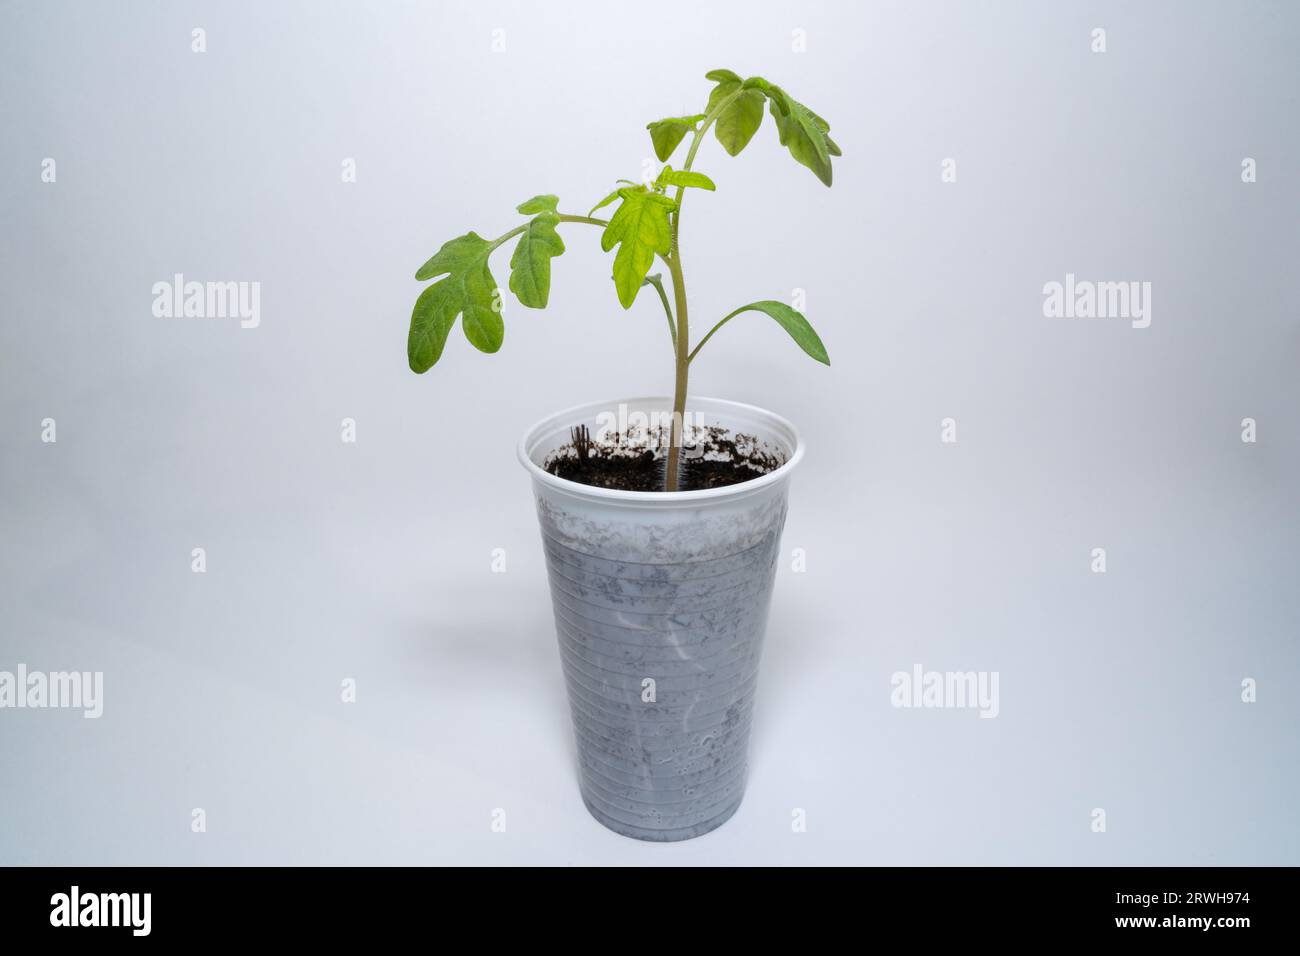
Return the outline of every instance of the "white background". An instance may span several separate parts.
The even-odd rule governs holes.
[[[1297,392],[1296,240],[1300,16],[1292,4],[1017,4],[665,3],[2,4],[0,291],[0,669],[104,671],[104,713],[0,710],[0,863],[1299,863]],[[643,845],[603,830],[582,807],[533,504],[513,447],[527,425],[560,407],[671,388],[668,336],[653,296],[619,309],[595,229],[568,226],[545,313],[506,300],[504,349],[487,357],[454,332],[440,365],[420,378],[405,367],[414,270],[445,240],[471,229],[492,237],[519,222],[513,205],[544,191],[581,213],[651,156],[646,122],[702,109],[715,67],[768,76],[828,119],[842,151],[830,191],[778,146],[770,119],[734,160],[710,138],[696,161],[719,191],[690,196],[681,237],[697,332],[738,304],[801,290],[834,365],[818,367],[761,315],[738,318],[713,340],[692,371],[694,391],[768,406],[799,424],[810,450],[795,482],[764,658],[747,799],[719,831],[682,845]],[[1000,672],[1000,716],[891,708],[889,675],[914,666]],[[1152,282],[1152,324],[1044,318],[1041,287],[1066,276]],[[261,282],[261,324],[153,317],[151,287],[179,272],[189,279]],[[943,417],[957,420],[957,444],[938,441]],[[207,549],[207,574],[190,573],[192,548]],[[1089,571],[1094,547],[1107,548],[1107,574]],[[1242,157],[1257,159],[1258,183],[1241,182]],[[1245,416],[1258,420],[1258,443],[1239,440]],[[44,417],[57,419],[57,444],[39,441]],[[1093,27],[1107,29],[1107,53],[1091,53]],[[43,158],[57,159],[57,183],[40,182]],[[357,420],[357,443],[339,440],[344,417]],[[1240,701],[1245,677],[1258,681],[1258,703]],[[958,182],[939,181],[944,158],[957,160]],[[357,681],[357,703],[340,702],[342,679]],[[192,28],[206,29],[207,53],[191,52]],[[790,571],[791,549],[807,552],[807,573]],[[494,548],[506,549],[507,573],[490,572]],[[1107,833],[1091,832],[1093,808],[1107,811]],[[357,183],[340,182],[344,159],[356,159]]]

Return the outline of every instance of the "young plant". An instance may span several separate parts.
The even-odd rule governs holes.
[[[829,187],[832,182],[831,158],[841,154],[824,119],[760,76],[744,79],[729,70],[712,70],[705,77],[715,84],[703,113],[654,121],[647,126],[657,159],[665,164],[689,134],[692,138],[681,170],[666,164],[652,184],[637,184],[626,180],[584,215],[560,213],[556,195],[539,195],[519,205],[516,210],[530,219],[490,241],[472,232],[446,242],[416,273],[417,280],[441,278],[422,292],[414,306],[408,340],[410,369],[421,374],[437,363],[458,315],[468,341],[482,352],[496,352],[502,343],[501,293],[489,269],[489,257],[500,245],[519,237],[510,262],[509,288],[526,308],[544,308],[548,303],[552,259],[566,251],[557,226],[572,223],[601,227],[601,249],[614,251],[613,278],[619,303],[629,310],[643,286],[654,286],[665,311],[674,354],[675,386],[665,491],[676,491],[690,365],[711,337],[732,318],[748,311],[762,312],[776,321],[809,356],[826,365],[830,362],[821,340],[802,314],[780,301],[764,300],[741,306],[719,320],[694,348],[690,348],[688,306],[679,236],[684,195],[687,189],[715,190],[711,178],[692,169],[700,144],[711,127],[727,154],[738,155],[759,130],[766,105],[775,123],[780,144]],[[659,274],[649,274],[657,256],[668,270],[673,292],[671,305]],[[614,202],[620,203],[607,221],[593,214]]]

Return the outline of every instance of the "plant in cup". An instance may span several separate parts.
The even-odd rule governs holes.
[[[826,348],[802,314],[779,300],[752,301],[723,316],[692,346],[680,232],[684,201],[690,191],[714,191],[713,179],[694,169],[697,152],[710,130],[733,157],[745,148],[770,112],[781,145],[829,187],[832,157],[841,155],[824,120],[773,83],[717,69],[706,76],[715,84],[702,113],[653,121],[647,128],[662,169],[650,183],[622,182],[584,215],[562,212],[556,195],[539,195],[517,206],[525,221],[490,241],[472,232],[449,241],[417,271],[417,280],[437,279],[416,301],[408,341],[409,367],[423,373],[438,361],[457,317],[472,346],[493,353],[502,345],[501,292],[488,266],[491,254],[514,239],[508,287],[526,308],[544,308],[549,298],[552,260],[566,251],[559,230],[570,225],[598,227],[603,251],[615,253],[611,269],[619,303],[628,310],[644,287],[653,287],[666,315],[674,362],[673,395],[625,399],[614,414],[609,403],[595,403],[547,417],[528,430],[519,445],[519,459],[532,478],[579,758],[582,800],[599,823],[629,837],[663,842],[693,838],[718,827],[738,809],[743,795],[757,672],[787,506],[789,478],[805,452],[799,434],[788,421],[759,407],[693,396],[690,415],[703,419],[686,435],[688,375],[693,362],[716,333],[734,318],[750,311],[770,316],[814,359],[829,365]],[[660,421],[656,434],[667,432],[667,455],[622,452],[631,431],[624,420]],[[689,146],[679,169],[667,164],[688,136]],[[612,451],[602,439],[613,419],[620,422]],[[670,278],[671,298],[653,267],[658,258]],[[596,214],[615,205],[607,220]]]
[[[558,227],[573,224],[599,227],[602,250],[615,252],[612,268],[618,302],[629,310],[643,287],[653,286],[665,312],[674,358],[672,417],[663,491],[678,491],[689,372],[704,345],[731,319],[750,311],[769,315],[812,359],[830,365],[825,347],[803,314],[781,301],[761,300],[740,306],[718,320],[692,348],[683,256],[679,236],[686,190],[714,191],[713,179],[693,168],[699,147],[711,129],[726,152],[734,157],[745,148],[762,125],[765,108],[773,118],[780,144],[829,187],[832,181],[832,157],[841,155],[825,120],[777,86],[760,77],[743,78],[729,70],[713,70],[705,76],[715,84],[702,113],[656,120],[647,126],[657,159],[665,164],[689,136],[690,143],[680,170],[666,164],[651,183],[623,181],[584,215],[561,212],[556,195],[537,195],[516,207],[528,220],[489,240],[472,231],[446,242],[416,273],[417,280],[439,279],[423,291],[414,306],[408,339],[408,363],[414,372],[424,373],[438,361],[458,316],[468,342],[482,352],[497,352],[503,342],[502,294],[488,266],[493,251],[517,239],[510,261],[509,288],[525,308],[545,308],[549,298],[552,261],[566,250]],[[671,302],[659,274],[649,273],[658,257],[671,282]],[[608,220],[594,213],[618,203]]]

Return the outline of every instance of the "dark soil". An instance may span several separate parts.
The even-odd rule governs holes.
[[[667,439],[653,443],[652,449],[644,449],[644,443],[631,447],[617,433],[602,441],[593,440],[584,427],[571,432],[572,440],[548,457],[543,468],[549,473],[568,480],[601,488],[649,492],[664,492],[667,453]],[[685,491],[725,487],[761,477],[785,462],[781,456],[765,448],[754,436],[733,435],[720,427],[699,430],[689,440],[681,459],[679,489]]]

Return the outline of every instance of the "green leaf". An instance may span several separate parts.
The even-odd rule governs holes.
[[[408,362],[413,371],[421,374],[438,361],[451,328],[458,316],[462,316],[462,327],[469,342],[480,351],[491,353],[500,349],[504,331],[501,315],[498,287],[488,268],[488,257],[495,246],[472,231],[448,242],[416,272],[416,279],[421,280],[446,276],[423,291],[414,307],[408,339]]]
[[[718,84],[711,93],[707,108],[710,113],[721,104],[727,101],[714,121],[714,132],[716,137],[730,155],[735,156],[746,146],[760,127],[763,115],[764,95],[761,89],[752,88],[751,84],[757,81],[766,89],[767,83],[760,78],[752,78],[742,82],[739,76],[729,71],[711,71],[706,78],[718,80]]]
[[[615,190],[605,197],[588,212],[588,218],[593,213],[599,209],[610,204],[619,198],[620,190]]]
[[[531,220],[519,240],[511,260],[509,287],[524,306],[531,308],[545,308],[548,300],[551,272],[551,259],[562,254],[566,250],[556,228],[560,220],[555,211],[542,211]],[[557,197],[540,197],[549,199],[553,208]],[[527,203],[519,207],[522,212]]]
[[[807,107],[791,98],[778,87],[769,88],[770,111],[777,125],[780,142],[787,147],[796,161],[808,167],[828,188],[832,183],[831,156],[841,155],[840,149],[828,138],[829,124]]]
[[[830,362],[825,348],[819,337],[803,315],[783,302],[772,300],[764,300],[740,307],[729,315],[728,319],[746,311],[757,311],[765,313],[771,317],[786,330],[803,351],[819,362],[829,366]]]
[[[438,283],[425,289],[418,298],[413,311],[408,338],[408,363],[413,372],[422,373],[435,364],[442,354],[455,315],[447,301],[448,291],[444,283]]]
[[[729,155],[735,156],[744,149],[760,127],[763,117],[764,95],[756,90],[744,90],[718,115],[714,126],[715,136]]]
[[[711,92],[706,108],[706,113],[711,113],[726,99],[741,89],[741,82],[738,78],[720,80]]]
[[[705,117],[703,113],[692,116],[667,118],[647,124],[657,158],[662,162],[668,159],[687,134],[694,131],[697,124]]]
[[[811,169],[826,186],[832,183],[831,157],[841,155],[841,150],[828,135],[829,124],[809,108],[790,97],[784,90],[761,77],[743,78],[729,70],[714,70],[705,76],[717,83],[710,96],[707,112],[719,111],[714,122],[714,134],[730,155],[734,156],[744,149],[761,125],[764,99],[768,101],[771,114],[776,122],[780,141],[797,161]]]
[[[666,166],[660,171],[655,184],[657,189],[669,186],[692,187],[713,191],[717,188],[710,178],[701,173],[689,171],[674,171],[671,166]]]
[[[525,215],[532,215],[545,212],[556,213],[559,200],[557,196],[548,194],[533,197],[517,207],[518,212]]]
[[[671,248],[671,232],[669,216],[677,204],[667,197],[642,186],[620,189],[618,194],[622,202],[603,232],[601,241],[602,249],[607,252],[619,245],[613,267],[613,275],[620,303],[626,309],[631,307],[656,254],[667,255]]]
[[[448,241],[428,260],[418,269],[415,278],[422,281],[441,275],[457,273],[466,269],[480,257],[485,257],[490,248],[490,243],[471,231],[465,235]]]

